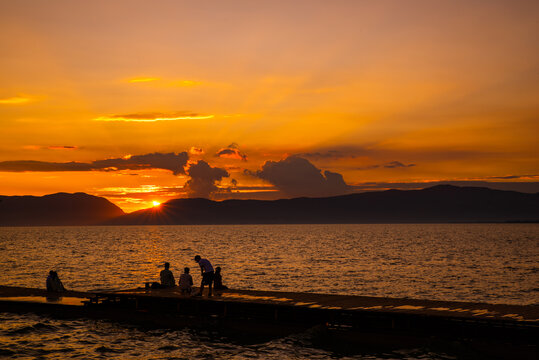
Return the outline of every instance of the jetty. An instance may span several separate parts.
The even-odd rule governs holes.
[[[539,333],[539,305],[513,305],[393,298],[286,292],[242,290],[226,290],[209,297],[205,294],[199,297],[181,295],[178,288],[164,289],[147,289],[143,288],[111,291],[81,292],[67,291],[59,297],[40,289],[0,286],[0,311],[33,312],[50,314],[54,316],[99,318],[159,327],[209,329],[235,335],[245,339],[253,337],[279,337],[307,331],[323,345],[336,344],[342,349],[407,348],[421,346],[437,346],[441,344],[459,344],[469,351],[505,358],[537,358]]]

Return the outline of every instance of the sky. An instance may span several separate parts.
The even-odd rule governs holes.
[[[58,192],[82,192],[105,197],[128,212],[179,197],[204,197],[214,199],[272,199],[305,196],[329,196],[369,190],[413,189],[446,183],[539,193],[539,49],[537,45],[539,1],[413,1],[313,1],[52,1],[0,0],[0,132],[0,195],[43,195]]]

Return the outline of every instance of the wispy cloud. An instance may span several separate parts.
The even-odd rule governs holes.
[[[189,80],[175,80],[177,81],[172,81],[167,83],[168,86],[183,87],[190,87],[199,86],[204,84],[205,83],[201,81]]]
[[[151,122],[164,121],[187,120],[196,120],[209,119],[214,117],[214,115],[203,115],[196,113],[187,112],[183,112],[167,113],[138,113],[115,115],[105,116],[99,117],[94,119],[94,121],[117,122]]]
[[[77,146],[73,146],[66,145],[62,146],[48,146],[47,149],[56,150],[73,150],[78,148]]]
[[[530,180],[539,179],[539,175],[534,175],[529,174],[525,175],[514,175],[496,176],[492,176],[486,177],[486,179],[499,180],[508,180],[515,179],[526,180]]]
[[[26,150],[40,150],[44,149],[51,150],[73,150],[78,149],[78,146],[66,145],[52,145],[48,146],[32,145],[26,145],[22,147],[22,148]]]
[[[407,164],[405,164],[399,161],[392,161],[386,163],[380,164],[366,165],[368,166],[358,167],[354,169],[357,170],[370,170],[380,168],[387,168],[391,169],[398,168],[407,168],[416,166],[417,165],[413,163]]]
[[[136,77],[138,78],[133,78],[128,80],[129,83],[140,83],[151,82],[160,80],[160,78],[152,77]]]
[[[210,84],[209,83],[197,80],[189,79],[172,80],[170,79],[168,80],[157,77],[146,76],[137,77],[131,78],[126,81],[129,83],[152,83],[152,86],[167,87],[192,87],[204,85]]]
[[[416,165],[412,163],[410,164],[404,164],[398,161],[394,161],[384,164],[383,165],[384,168],[403,168],[416,166]]]
[[[9,105],[19,105],[28,103],[32,101],[34,99],[30,97],[22,95],[18,95],[18,96],[8,98],[0,99],[0,104]]]

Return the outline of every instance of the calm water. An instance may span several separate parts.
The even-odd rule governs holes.
[[[67,288],[78,290],[114,289],[142,286],[145,281],[156,281],[163,262],[168,261],[177,277],[184,266],[192,267],[195,283],[200,281],[193,259],[195,254],[200,254],[223,268],[224,283],[233,288],[329,293],[519,304],[539,304],[539,224],[447,224],[442,225],[298,225],[82,227],[0,228],[0,284],[43,288],[48,270],[56,269]],[[240,345],[188,331],[143,330],[119,324],[79,320],[75,321],[57,320],[35,315],[4,314],[0,314],[0,355],[56,358],[122,358],[139,356],[143,358],[224,358],[326,359],[340,356],[313,347],[300,335],[255,345]],[[443,359],[448,355],[430,352],[426,349],[405,349],[388,354],[357,355],[353,358],[410,358]]]

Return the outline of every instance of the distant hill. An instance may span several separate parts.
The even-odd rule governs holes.
[[[0,196],[0,226],[27,226],[50,225],[89,225],[101,223],[109,219],[123,215],[125,214],[121,209],[109,201],[107,199],[82,193],[76,193],[72,194],[64,193],[58,193],[39,197],[33,196]]]
[[[299,223],[437,223],[460,222],[494,222],[539,221],[539,194],[531,194],[476,187],[459,187],[447,185],[440,185],[421,190],[393,190],[362,193],[326,198],[299,198],[270,201],[250,200],[229,200],[218,202],[202,199],[178,199],[169,201],[156,208],[145,209],[118,217],[106,222],[110,224],[274,224]]]

